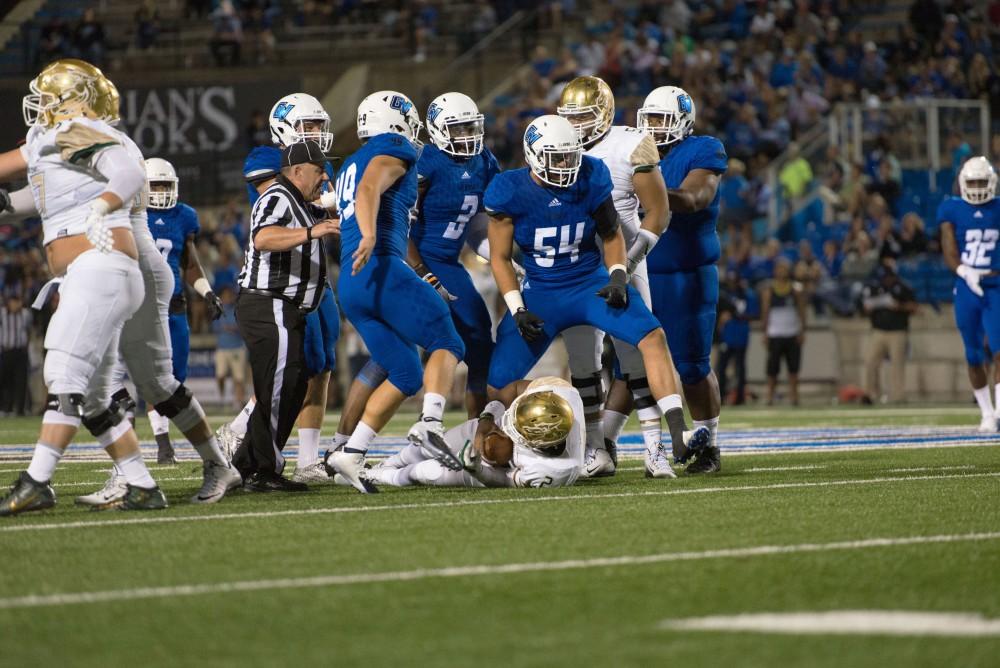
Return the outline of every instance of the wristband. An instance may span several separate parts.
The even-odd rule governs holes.
[[[206,294],[212,291],[211,287],[209,283],[206,278],[203,277],[196,279],[192,286],[199,296],[204,298]]]
[[[98,197],[91,201],[90,208],[92,212],[102,216],[107,215],[110,210],[110,206],[108,202],[102,198]]]
[[[521,294],[519,290],[512,290],[504,294],[503,298],[509,310],[512,315],[516,314],[519,310],[525,308],[524,302]]]
[[[608,268],[609,275],[613,275],[615,271],[620,270],[627,274],[627,270],[625,265],[619,264],[615,264]]]
[[[502,402],[494,400],[488,403],[479,417],[480,420],[489,417],[499,424],[506,409],[506,408]]]
[[[633,248],[638,244],[640,237],[643,241],[642,257],[645,257],[658,241],[659,237],[651,231],[643,228],[640,228],[636,239],[633,244]]]
[[[313,240],[312,235],[312,228],[311,226],[306,228],[307,235],[306,242],[308,243],[312,241]]]

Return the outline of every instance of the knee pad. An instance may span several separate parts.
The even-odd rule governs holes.
[[[163,411],[159,409],[159,405],[169,403],[184,386],[173,376],[172,372],[164,372],[148,379],[134,379],[138,393],[146,402],[153,405],[161,414],[166,415]]]
[[[46,409],[43,419],[43,423],[56,424],[64,424],[72,426],[79,426],[83,415],[84,395],[75,393],[73,394],[47,394]]]
[[[82,425],[86,427],[91,434],[99,439],[122,421],[121,415],[113,412],[108,408],[96,414],[82,417]],[[113,440],[108,442],[109,445]]]
[[[676,361],[676,368],[681,379],[682,384],[687,385],[694,385],[708,376],[711,371],[710,361],[707,359],[696,361]]]
[[[357,379],[364,384],[371,388],[376,388],[388,378],[388,372],[373,359],[370,359],[364,366],[358,374]]]
[[[571,376],[571,384],[579,391],[584,409],[585,414],[589,414],[600,410],[604,403],[605,399],[603,384],[603,380],[600,372],[597,372],[585,377]]]
[[[171,419],[175,426],[185,434],[205,420],[205,413],[198,400],[188,392],[188,395],[190,399],[189,404],[174,415]],[[180,386],[186,390],[186,386]]]
[[[114,393],[112,395],[109,409],[113,412],[123,416],[130,412],[134,412],[136,406],[136,402],[127,389],[123,387]]]
[[[172,419],[191,404],[193,396],[186,386],[179,384],[169,397],[154,404],[156,411],[165,417]]]

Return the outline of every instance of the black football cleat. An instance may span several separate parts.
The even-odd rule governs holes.
[[[27,472],[23,471],[16,482],[12,485],[8,494],[0,503],[0,516],[13,516],[21,513],[52,508],[56,505],[56,496],[54,490],[47,482],[43,483],[34,480]]]
[[[264,493],[275,492],[305,492],[309,489],[307,485],[303,483],[294,481],[275,473],[257,472],[248,477],[243,484],[243,490],[250,492],[260,492]]]
[[[168,505],[167,499],[159,487],[147,488],[138,487],[128,484],[126,494],[115,507],[120,510],[125,511],[135,511],[158,510],[166,509]]]
[[[709,448],[704,448],[698,452],[694,461],[685,468],[685,474],[699,474],[714,473],[721,470],[721,452],[719,447],[711,447]]]
[[[157,434],[154,438],[158,447],[157,464],[162,465],[177,465],[175,453],[168,434]]]
[[[618,463],[618,459],[617,446],[615,442],[610,439],[605,438],[604,441],[606,447],[605,448],[615,468],[617,469]]]

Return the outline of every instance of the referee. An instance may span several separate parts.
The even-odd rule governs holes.
[[[236,313],[240,333],[247,345],[256,401],[244,441],[233,457],[233,463],[243,476],[245,489],[259,492],[282,491],[306,491],[306,485],[283,478],[284,458],[281,454],[301,407],[307,387],[307,374],[304,363],[305,315],[317,307],[326,284],[326,267],[321,238],[339,232],[339,222],[326,219],[326,212],[309,204],[320,197],[321,186],[328,179],[324,167],[327,159],[317,142],[309,140],[286,147],[282,152],[282,168],[274,183],[262,193],[252,209],[250,237],[243,268],[238,280],[240,287]]]

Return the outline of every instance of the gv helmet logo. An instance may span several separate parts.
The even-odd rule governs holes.
[[[428,120],[432,122],[441,114],[442,108],[433,102],[428,110]]]
[[[691,98],[687,95],[679,95],[677,99],[678,103],[678,109],[683,113],[691,113],[693,109],[692,104]]]
[[[405,116],[413,106],[411,102],[400,96],[396,95],[390,100],[390,108],[398,110],[401,114]]]
[[[542,136],[536,126],[531,125],[526,132],[525,138],[529,146],[532,146],[537,140],[541,139]]]
[[[281,121],[285,120],[288,115],[295,106],[296,105],[283,101],[281,101],[274,110],[274,118]]]

